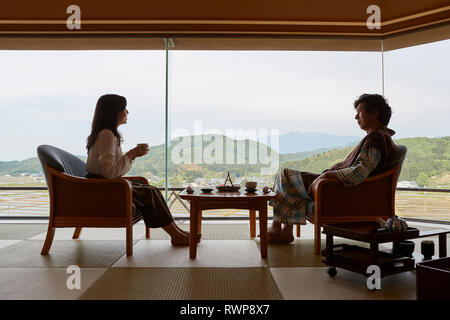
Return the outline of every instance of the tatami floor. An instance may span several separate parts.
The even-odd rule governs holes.
[[[146,240],[142,222],[134,226],[134,253],[130,258],[125,255],[125,229],[84,229],[79,240],[71,240],[73,229],[57,229],[49,256],[40,256],[47,225],[43,223],[20,223],[16,222],[0,223],[0,300],[9,299],[97,299],[224,300],[304,300],[336,299],[341,300],[366,299],[416,299],[416,272],[407,272],[382,278],[380,290],[367,290],[365,276],[340,269],[336,277],[331,279],[326,272],[327,267],[321,263],[322,257],[313,255],[313,225],[302,226],[302,235],[289,245],[268,245],[268,259],[260,259],[259,238],[251,239],[247,221],[203,221],[202,240],[198,247],[197,259],[190,260],[188,247],[173,247],[167,235],[161,229],[152,229],[151,240]],[[73,285],[73,273],[67,273],[68,266],[78,266],[80,271],[80,288],[68,289],[68,283]],[[450,228],[448,225],[416,224],[408,224],[427,230],[433,228]],[[189,221],[178,221],[182,228],[189,230]],[[421,238],[416,241],[416,252],[420,252]],[[438,238],[433,236],[435,244],[437,253]],[[350,241],[337,238],[336,243]],[[450,249],[450,237],[446,240]]]

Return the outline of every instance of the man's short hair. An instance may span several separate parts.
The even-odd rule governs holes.
[[[366,112],[371,113],[375,110],[378,110],[378,115],[377,120],[386,127],[390,120],[392,112],[391,108],[388,103],[387,99],[385,99],[382,95],[376,94],[363,94],[357,98],[354,103],[354,108],[356,109],[360,103],[363,103],[364,108]]]

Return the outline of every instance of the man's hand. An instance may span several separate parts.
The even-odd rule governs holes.
[[[313,195],[317,185],[319,184],[319,182],[325,179],[328,179],[337,180],[337,179],[334,174],[330,171],[328,171],[323,173],[317,178],[316,178],[310,186],[308,191],[309,194]]]

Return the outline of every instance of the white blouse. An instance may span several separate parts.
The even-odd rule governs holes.
[[[85,169],[90,173],[101,175],[106,178],[116,178],[124,175],[131,169],[132,163],[127,155],[123,155],[121,147],[118,144],[118,140],[111,130],[108,129],[104,129],[98,133],[95,141],[88,151],[88,157]]]

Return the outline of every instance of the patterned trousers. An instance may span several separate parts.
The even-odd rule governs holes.
[[[274,191],[277,195],[274,199],[269,201],[269,205],[273,206],[273,217],[275,221],[287,224],[306,224],[306,213],[313,213],[314,202],[312,197],[308,192],[309,187],[312,183],[320,174],[317,174],[284,168],[277,173],[274,184]]]

